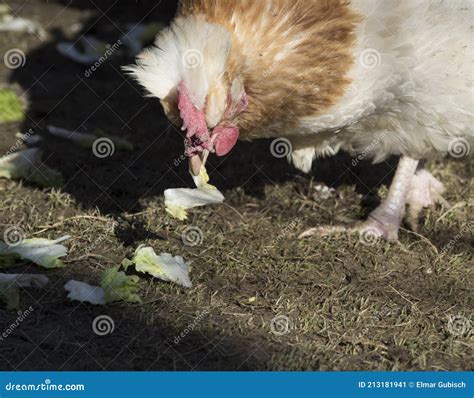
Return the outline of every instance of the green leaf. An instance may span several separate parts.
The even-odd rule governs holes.
[[[15,92],[11,90],[0,89],[0,123],[10,122],[15,121],[20,121],[24,119],[24,114],[22,104],[20,100],[17,96]]]
[[[135,269],[139,272],[146,273],[165,281],[173,282],[188,288],[193,287],[189,277],[189,263],[184,261],[181,256],[177,256],[173,257],[170,253],[162,253],[158,256],[151,247],[139,246],[136,251],[131,261],[135,266]],[[129,266],[130,260],[127,260],[127,267]]]
[[[127,276],[123,271],[119,271],[119,266],[117,266],[106,270],[103,274],[101,284],[102,288],[104,289],[106,302],[124,301],[141,303],[142,301],[139,295],[137,294],[139,277],[135,276]]]

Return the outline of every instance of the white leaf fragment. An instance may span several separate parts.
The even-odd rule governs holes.
[[[41,136],[37,134],[24,133],[26,134],[16,133],[15,136],[17,138],[28,146],[31,147],[39,145],[42,141],[43,140],[42,136]]]
[[[182,286],[190,288],[192,287],[192,283],[189,277],[190,262],[185,262],[181,256],[173,256],[169,253],[162,253],[158,256],[151,247],[139,246],[136,251],[131,261],[125,259],[123,265],[126,268],[132,264],[134,264],[135,268],[138,272],[147,273],[162,280],[176,283]]]
[[[11,256],[17,256],[21,259],[30,261],[46,268],[56,268],[63,267],[64,265],[60,258],[67,255],[67,248],[59,243],[70,238],[71,237],[67,235],[55,240],[39,238],[25,239],[20,243],[14,246],[10,246],[4,242],[0,242],[0,260],[2,256],[8,257]]]
[[[72,300],[87,302],[96,305],[102,305],[118,301],[123,301],[135,303],[143,302],[138,294],[138,276],[130,276],[119,270],[120,266],[115,266],[104,271],[102,275],[101,286],[94,286],[86,283],[73,280],[66,283],[64,287],[69,293],[67,297]]]
[[[22,18],[13,16],[9,7],[2,4],[0,6],[0,32],[24,32],[30,34],[37,34],[42,40],[46,35],[46,33],[42,26],[37,22]]]
[[[95,305],[102,305],[106,304],[105,293],[104,289],[102,287],[89,285],[87,283],[74,280],[71,280],[64,285],[64,287],[68,292],[67,297],[71,300],[75,300],[84,302],[88,302]]]
[[[133,150],[133,144],[125,139],[118,137],[108,135],[104,133],[93,134],[93,133],[74,131],[68,130],[63,128],[49,125],[47,127],[48,132],[53,136],[68,140],[84,148],[93,148],[95,142],[101,138],[107,138],[111,140],[113,144],[117,149],[126,150]]]
[[[90,35],[85,35],[79,40],[82,50],[75,46],[75,43],[71,42],[59,42],[56,47],[59,53],[76,62],[86,65],[90,65],[99,60],[103,55],[107,49],[106,43]]]
[[[186,188],[182,188],[168,189],[164,191],[166,211],[172,216],[180,220],[183,220],[187,218],[187,214],[186,210],[192,208],[212,204],[222,203],[224,199],[223,194],[214,186],[208,183],[209,179],[205,168],[203,166],[198,176],[193,176],[193,179],[197,187],[196,189]]]
[[[41,160],[42,154],[41,150],[38,148],[28,148],[30,149],[21,150],[0,158],[0,178],[15,179],[23,178],[42,186],[62,186],[62,177],[59,172],[50,168]]]
[[[50,134],[63,139],[69,140],[73,142],[82,146],[88,147],[92,146],[94,141],[98,138],[96,135],[88,133],[67,130],[67,129],[56,127],[48,124],[47,129]]]
[[[0,284],[15,284],[21,287],[25,287],[44,288],[50,280],[45,275],[37,274],[0,274]]]

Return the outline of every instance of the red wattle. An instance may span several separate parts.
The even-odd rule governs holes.
[[[213,132],[216,136],[214,147],[217,156],[223,156],[230,152],[230,151],[235,145],[238,139],[239,135],[239,131],[238,127],[234,126],[219,126],[219,125],[214,128]]]

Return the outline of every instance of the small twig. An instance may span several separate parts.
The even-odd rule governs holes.
[[[245,217],[237,210],[232,206],[224,202],[222,204],[234,211],[244,222],[246,221]]]
[[[432,248],[437,255],[439,255],[439,251],[438,250],[429,239],[418,233],[414,231],[408,230],[404,228],[400,227],[400,230],[404,230],[403,231],[414,235],[418,237],[428,243]]]
[[[435,221],[435,229],[437,226],[438,222],[439,222],[446,217],[449,213],[458,208],[465,206],[468,203],[464,202],[460,202],[453,206],[448,209]]]
[[[70,217],[57,222],[48,226],[41,226],[39,227],[44,228],[39,231],[33,233],[32,235],[37,235],[50,229],[56,228],[57,227],[65,223],[65,222],[77,219],[92,219],[99,220],[105,222],[109,222],[114,220],[112,220],[104,217],[100,217],[87,215],[78,215],[76,216]]]

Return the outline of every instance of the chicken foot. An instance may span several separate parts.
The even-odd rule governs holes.
[[[426,169],[421,169],[416,172],[412,179],[410,188],[407,197],[407,202],[408,206],[407,215],[405,220],[411,229],[415,231],[418,229],[418,225],[420,214],[424,208],[433,207],[439,203],[448,208],[450,207],[449,204],[442,196],[445,190],[444,185],[430,173]]]
[[[350,228],[342,226],[331,226],[312,228],[302,233],[299,237],[302,238],[313,235],[325,235],[344,232],[358,232],[363,240],[372,241],[377,238],[382,237],[388,240],[398,240],[398,231],[405,212],[405,206],[409,198],[414,210],[412,214],[418,216],[420,210],[427,204],[427,200],[421,193],[424,189],[420,190],[420,186],[413,185],[412,181],[419,184],[422,180],[432,184],[434,182],[427,178],[425,174],[420,174],[425,170],[421,170],[417,176],[416,172],[419,161],[403,155],[400,160],[386,199],[373,211],[369,215],[367,220],[360,225]],[[440,184],[436,179],[426,172],[430,176]]]

